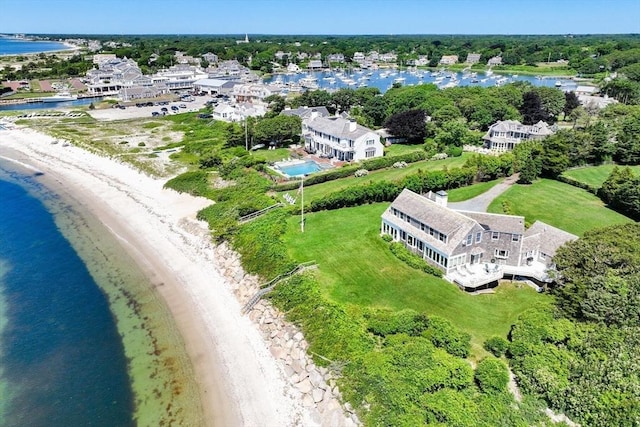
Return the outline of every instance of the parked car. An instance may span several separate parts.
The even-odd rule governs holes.
[[[180,104],[179,107],[180,108],[185,109],[188,107],[184,104]]]
[[[153,117],[161,116],[160,115],[160,113],[158,111],[154,111],[151,113]]]
[[[201,119],[208,119],[213,118],[212,114],[200,113],[197,117]]]
[[[167,111],[168,113],[168,109],[166,107],[162,107],[161,110],[161,111],[166,113]]]
[[[171,105],[171,110],[174,111],[179,111],[179,108],[177,106],[173,105],[172,107]]]

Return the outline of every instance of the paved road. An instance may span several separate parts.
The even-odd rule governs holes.
[[[448,203],[447,206],[452,209],[459,210],[479,212],[485,212],[492,201],[504,192],[519,179],[517,174],[507,178],[502,182],[496,185],[486,192],[476,197],[462,202]]]

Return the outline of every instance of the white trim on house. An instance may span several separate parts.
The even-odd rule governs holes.
[[[307,151],[317,153],[323,157],[334,158],[341,161],[355,161],[382,156],[384,148],[380,141],[380,136],[370,129],[338,116],[330,117],[322,117],[318,114],[313,114],[308,118],[302,121],[302,131]]]
[[[538,221],[525,231],[524,217],[452,210],[446,206],[446,192],[422,196],[405,188],[381,216],[381,233],[390,235],[393,240],[402,242],[409,249],[445,273],[445,277],[466,290],[473,290],[501,279],[505,274],[531,277],[540,281],[549,281],[547,270],[555,268],[551,259],[559,247],[578,237]]]

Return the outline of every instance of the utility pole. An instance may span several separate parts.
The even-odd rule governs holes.
[[[301,186],[301,232],[304,233],[304,176],[302,177]]]

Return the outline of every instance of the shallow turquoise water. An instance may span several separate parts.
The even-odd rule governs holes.
[[[83,262],[58,229],[52,217],[40,200],[33,197],[14,180],[31,178],[13,176],[12,182],[5,181],[0,174],[0,274],[0,304],[0,426],[133,426],[134,403],[123,345],[106,297],[94,281]]]

